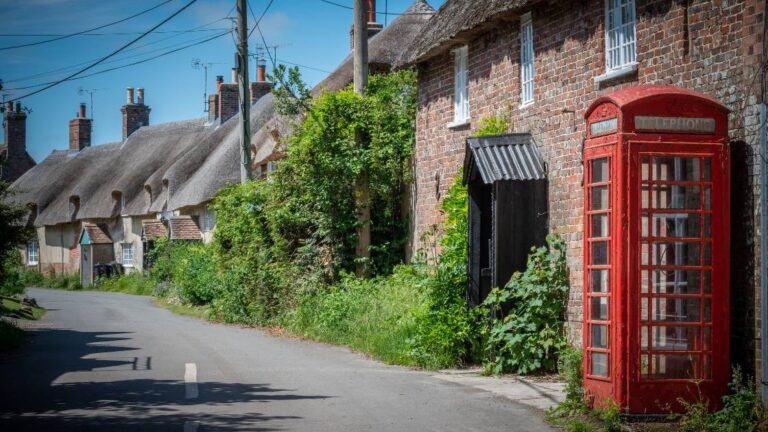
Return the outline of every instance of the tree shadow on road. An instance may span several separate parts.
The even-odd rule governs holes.
[[[238,406],[244,404],[323,399],[330,396],[296,394],[290,390],[273,388],[263,383],[236,383],[202,382],[198,384],[198,398],[190,399],[185,398],[185,383],[181,381],[140,378],[107,381],[107,375],[120,377],[151,369],[151,357],[140,358],[132,355],[137,348],[119,345],[130,340],[130,333],[116,332],[84,332],[54,329],[36,329],[32,343],[23,350],[0,358],[0,431],[133,431],[146,432],[176,430],[205,431],[211,430],[232,431],[251,430],[255,431],[290,430],[290,422],[302,419],[293,415],[269,415],[251,411],[254,405]],[[99,372],[105,372],[103,382],[77,380],[77,372],[89,372],[88,380],[99,379]]]

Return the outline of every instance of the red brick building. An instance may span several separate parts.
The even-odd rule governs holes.
[[[586,134],[584,113],[597,97],[626,87],[647,84],[670,85],[694,90],[720,101],[730,109],[729,134],[732,155],[731,236],[732,360],[753,373],[759,369],[759,196],[759,107],[765,96],[765,0],[618,0],[542,1],[448,0],[431,20],[398,67],[416,66],[418,73],[418,105],[412,210],[414,251],[420,247],[420,236],[440,220],[439,204],[464,164],[468,138],[478,127],[480,119],[493,115],[505,116],[511,124],[510,132],[530,134],[546,166],[549,232],[560,234],[567,242],[571,287],[568,316],[571,341],[581,344],[582,316],[584,178],[582,152]]]

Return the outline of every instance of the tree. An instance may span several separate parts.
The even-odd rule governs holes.
[[[31,238],[33,233],[31,228],[27,227],[24,221],[27,212],[25,208],[13,202],[11,198],[14,194],[9,182],[0,180],[0,293],[16,293],[23,287],[20,282],[19,273],[20,255],[17,248],[24,244]]]

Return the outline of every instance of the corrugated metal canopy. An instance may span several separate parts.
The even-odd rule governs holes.
[[[545,164],[534,141],[529,133],[514,133],[510,134],[467,138],[468,149],[466,153],[464,165],[464,184],[470,179],[474,172],[478,172],[485,184],[491,184],[497,181],[506,180],[538,180],[546,178]]]

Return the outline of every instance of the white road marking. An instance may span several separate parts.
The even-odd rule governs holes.
[[[199,425],[199,423],[195,421],[186,421],[184,425],[184,432],[197,432]]]
[[[188,399],[193,399],[199,396],[197,380],[197,368],[195,363],[185,363],[185,373],[184,377],[185,383],[185,397]],[[185,428],[186,431],[186,425]]]

